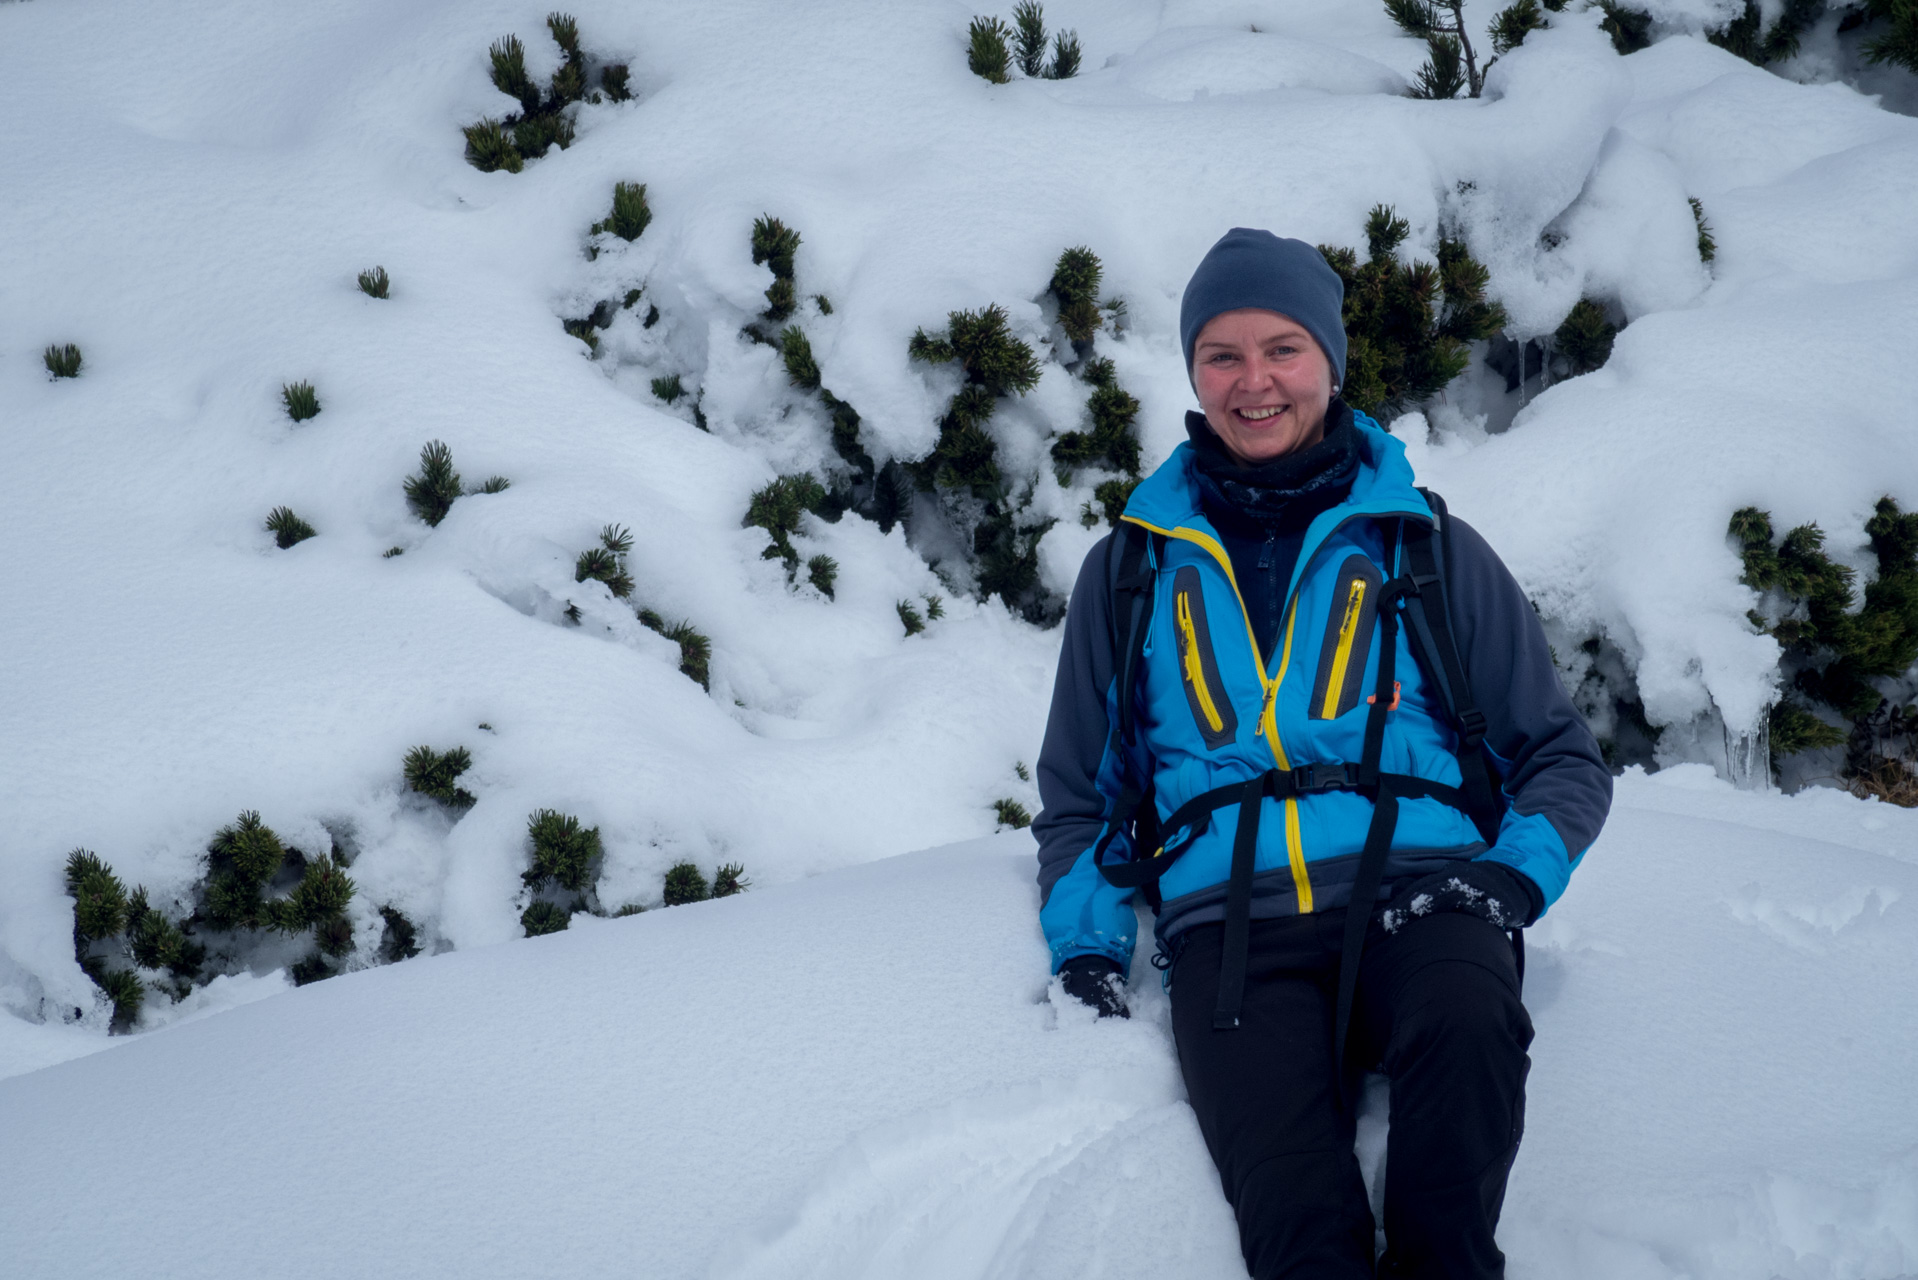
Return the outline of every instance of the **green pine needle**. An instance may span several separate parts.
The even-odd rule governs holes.
[[[671,907],[706,900],[713,896],[711,887],[697,866],[690,861],[680,861],[669,868],[664,878],[663,893],[664,905]]]
[[[81,350],[74,343],[48,345],[43,354],[43,361],[51,377],[55,379],[70,379],[79,377],[83,362]]]
[[[321,407],[314,388],[310,383],[302,381],[283,385],[283,401],[287,415],[296,423],[311,419],[320,413]]]
[[[450,448],[444,443],[435,439],[422,448],[419,474],[403,481],[403,491],[412,514],[434,528],[446,517],[456,499],[462,495],[460,476],[453,466]]]
[[[277,547],[281,549],[289,549],[301,542],[316,536],[316,529],[285,506],[275,507],[266,520],[264,526],[267,531],[274,534]]]
[[[1715,239],[1711,226],[1707,220],[1700,200],[1695,197],[1688,197],[1688,203],[1691,209],[1697,229],[1697,246],[1701,261],[1708,264],[1715,260],[1716,248]]]
[[[376,266],[368,270],[361,271],[357,276],[359,288],[368,296],[377,299],[385,299],[389,298],[390,278],[383,266]]]

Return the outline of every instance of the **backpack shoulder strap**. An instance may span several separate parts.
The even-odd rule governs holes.
[[[1140,526],[1121,521],[1112,541],[1118,546],[1117,568],[1111,579],[1114,653],[1117,660],[1119,729],[1128,746],[1136,742],[1135,697],[1142,666],[1142,655],[1152,615],[1158,544],[1163,540]]]
[[[1473,696],[1469,677],[1454,637],[1446,571],[1449,567],[1449,516],[1443,498],[1427,489],[1420,489],[1435,517],[1430,526],[1414,521],[1403,521],[1405,568],[1418,590],[1407,599],[1408,637],[1423,668],[1433,675],[1439,694],[1459,736],[1458,759],[1469,815],[1488,844],[1496,839],[1500,810],[1495,782],[1481,747],[1489,724]]]

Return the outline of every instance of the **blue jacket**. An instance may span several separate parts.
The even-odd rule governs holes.
[[[1072,595],[1038,778],[1044,810],[1036,821],[1043,922],[1055,970],[1073,956],[1095,953],[1129,966],[1136,931],[1130,891],[1107,884],[1091,861],[1127,781],[1150,780],[1161,820],[1191,798],[1232,782],[1309,763],[1358,763],[1377,664],[1376,592],[1400,570],[1386,558],[1394,521],[1433,521],[1399,442],[1364,415],[1354,415],[1362,443],[1359,472],[1346,499],[1312,521],[1292,573],[1274,653],[1260,653],[1224,543],[1201,509],[1190,444],[1183,444],[1133,492],[1122,519],[1165,536],[1154,566],[1154,603],[1136,692],[1137,746],[1126,750],[1117,731],[1118,670],[1124,627],[1113,620],[1114,538],[1107,537],[1089,554]],[[1504,809],[1495,844],[1487,847],[1466,813],[1429,797],[1402,801],[1381,897],[1399,882],[1464,858],[1494,859],[1530,878],[1549,907],[1603,824],[1612,782],[1595,740],[1559,684],[1546,641],[1527,598],[1483,539],[1454,517],[1446,530],[1447,580],[1454,634],[1474,697],[1489,721],[1485,746],[1501,784]],[[1346,906],[1373,805],[1352,791],[1263,800],[1253,884],[1253,918],[1309,913]],[[1395,662],[1401,702],[1387,720],[1381,769],[1458,786],[1457,735],[1401,629]],[[1221,808],[1207,830],[1163,877],[1157,934],[1163,941],[1196,924],[1222,920],[1236,812]],[[1138,856],[1122,831],[1104,854],[1107,862]]]

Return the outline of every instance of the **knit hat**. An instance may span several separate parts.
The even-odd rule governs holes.
[[[1243,308],[1258,308],[1277,312],[1295,321],[1315,339],[1332,366],[1335,383],[1344,384],[1347,342],[1342,320],[1343,282],[1314,247],[1296,239],[1281,238],[1266,230],[1233,228],[1210,249],[1192,276],[1183,295],[1180,324],[1185,361],[1190,378],[1196,338],[1206,323],[1221,313]]]

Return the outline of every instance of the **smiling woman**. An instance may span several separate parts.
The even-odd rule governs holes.
[[[1192,378],[1206,420],[1237,461],[1247,465],[1263,462],[1318,443],[1324,436],[1326,412],[1337,387],[1329,359],[1311,334],[1296,321],[1267,309],[1241,308],[1216,316],[1203,327],[1195,344]]]

